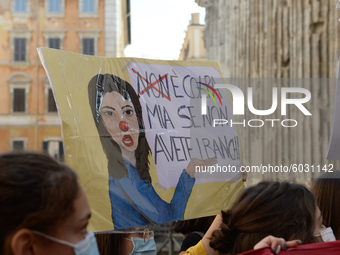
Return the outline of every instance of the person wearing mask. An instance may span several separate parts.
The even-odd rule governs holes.
[[[59,254],[68,255],[99,255],[96,239],[93,232],[87,232],[87,225],[92,214],[84,191],[78,182],[76,174],[67,166],[59,163],[47,155],[27,152],[18,152],[14,153],[0,154],[0,255],[55,255]]]
[[[326,226],[331,227],[334,233],[336,240],[340,240],[340,205],[339,201],[340,193],[340,170],[335,170],[332,172],[326,172],[318,177],[312,184],[311,190],[314,195],[316,202],[318,206],[322,212],[324,222]]]
[[[313,195],[309,190],[300,184],[285,182],[271,182],[265,181],[246,189],[240,194],[235,203],[230,210],[222,211],[222,214],[217,216],[202,241],[195,246],[190,248],[185,252],[188,254],[227,254],[232,255],[244,252],[253,249],[256,244],[270,235],[282,238],[287,241],[300,240],[302,244],[314,243],[322,241],[323,234],[326,229],[322,222],[323,220],[321,212],[317,206]],[[282,247],[277,247],[274,252],[278,253]]]
[[[141,254],[156,255],[157,251],[156,244],[153,235],[153,231],[145,227],[136,227],[138,228],[124,229],[126,230],[110,233],[96,234],[97,241],[99,250],[101,255],[110,255],[114,254],[125,255]]]

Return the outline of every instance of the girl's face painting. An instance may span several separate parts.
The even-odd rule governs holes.
[[[128,158],[127,154],[128,155],[135,151],[138,145],[139,127],[136,114],[135,109],[131,101],[124,99],[122,95],[115,91],[105,94],[102,101],[101,110],[101,115],[105,126],[107,130],[115,142],[120,146],[122,153],[123,157]]]

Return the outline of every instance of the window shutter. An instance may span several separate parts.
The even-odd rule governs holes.
[[[46,153],[48,153],[49,141],[43,141],[43,151]]]
[[[21,53],[21,61],[26,61],[26,38],[22,38],[20,39],[21,43],[20,47]]]
[[[21,151],[24,150],[24,141],[13,141],[13,150],[17,151]]]
[[[59,159],[61,162],[64,161],[64,152],[63,143],[61,140],[59,143]]]
[[[60,49],[60,38],[49,38],[48,41],[48,46],[49,48]]]
[[[13,96],[13,112],[25,112],[25,106],[26,102],[25,93],[25,89],[21,89],[22,88],[18,89],[14,89]]]
[[[26,38],[15,38],[14,41],[14,61],[26,61]]]
[[[83,54],[87,54],[87,39],[84,38],[83,41]]]
[[[60,39],[59,38],[55,38],[55,47],[53,48],[57,49],[60,49]]]
[[[48,89],[48,112],[57,112],[57,109],[55,100],[53,94],[52,89]]]
[[[17,38],[14,39],[14,45],[15,43],[14,48],[14,61],[19,61],[19,39]]]
[[[95,51],[94,53],[94,38],[83,38],[83,54],[92,55],[94,55]]]

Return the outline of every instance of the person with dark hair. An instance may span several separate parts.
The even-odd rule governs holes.
[[[254,245],[269,235],[279,237],[289,241],[296,239],[301,240],[303,244],[317,242],[315,237],[321,230],[325,228],[322,223],[322,218],[321,213],[316,204],[312,193],[306,188],[299,184],[284,182],[260,182],[260,183],[243,191],[230,210],[222,212],[222,219],[221,229],[214,231],[212,238],[210,242],[210,246],[221,253],[236,254],[253,249]]]
[[[120,229],[166,222],[173,220],[182,220],[188,199],[195,182],[193,164],[189,163],[188,167],[181,174],[172,199],[170,203],[163,201],[153,188],[149,171],[149,161],[151,157],[151,152],[145,134],[145,129],[142,114],[142,109],[137,95],[132,86],[127,82],[112,74],[98,74],[91,79],[88,86],[89,101],[94,121],[98,131],[102,145],[108,161],[109,187],[109,194],[111,202],[112,212],[112,218],[115,229]],[[205,164],[209,165],[216,163],[216,159],[200,160],[196,160],[194,165]]]
[[[339,200],[340,196],[340,170],[336,170],[332,172],[326,172],[318,177],[312,184],[311,190],[314,195],[316,202],[318,206],[322,212],[325,225],[332,228],[335,236],[336,240],[340,240],[340,204]]]
[[[126,250],[126,242],[125,238],[127,238],[128,234],[120,233],[116,234],[110,233],[104,233],[102,234],[97,234],[95,235],[97,242],[99,251],[101,255],[122,254],[120,255],[130,254]]]
[[[157,251],[156,244],[154,238],[154,234],[152,230],[145,229],[141,228],[135,228],[131,229],[127,229],[123,232],[119,233],[110,233],[96,234],[97,241],[99,250],[101,255],[108,255],[117,254],[121,255],[140,254],[145,254],[156,255]]]
[[[71,254],[84,254],[100,255],[93,232],[87,232],[87,226],[91,213],[85,193],[77,180],[77,175],[67,166],[59,163],[47,155],[25,152],[0,154],[0,255],[7,255],[32,254],[38,255]]]
[[[180,255],[183,255],[188,248],[197,244],[203,237],[206,232],[209,228],[215,217],[216,216],[207,216],[209,217],[205,217],[194,219],[174,222],[171,224],[170,231],[183,234],[183,241],[180,250]]]
[[[315,202],[313,194],[306,188],[299,184],[284,182],[281,183],[265,181],[244,190],[239,196],[231,209],[227,211],[222,211],[222,216],[217,216],[212,225],[213,229],[210,228],[201,243],[187,250],[187,254],[219,254],[217,253],[233,255],[253,249],[256,244],[270,235],[282,238],[289,241],[298,239],[305,244],[321,241],[316,237],[325,227],[322,223],[322,216],[320,211]]]

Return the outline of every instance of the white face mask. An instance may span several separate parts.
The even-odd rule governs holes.
[[[74,251],[75,255],[100,255],[97,245],[96,239],[93,232],[89,231],[85,238],[81,241],[75,244],[62,240],[56,238],[34,230],[31,231],[36,234],[46,238],[53,241],[72,247]]]
[[[336,241],[336,239],[334,235],[333,231],[331,227],[329,227],[325,229],[321,231],[320,230],[320,234],[314,236],[316,237],[321,236],[321,237],[324,243],[325,242],[329,242]]]
[[[157,253],[156,243],[155,242],[153,237],[150,237],[147,242],[144,241],[146,240],[142,238],[132,237],[131,239],[125,238],[126,239],[133,242],[134,248],[131,254],[129,255],[156,255]]]

